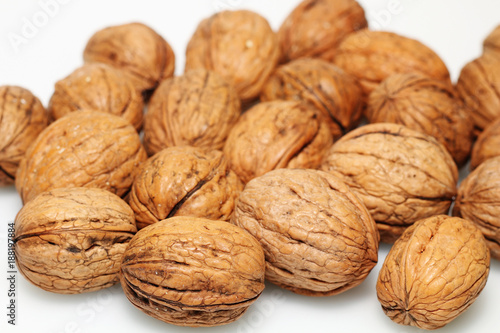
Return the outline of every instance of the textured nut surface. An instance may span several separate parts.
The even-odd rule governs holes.
[[[129,190],[139,164],[147,158],[146,152],[141,144],[139,136],[134,127],[121,117],[101,112],[91,111],[80,111],[63,117],[49,125],[37,138],[27,151],[25,156],[21,161],[16,177],[16,188],[22,199],[26,203],[40,193],[54,188],[67,187],[94,187],[106,189],[120,196],[126,194]]]
[[[362,200],[377,223],[382,241],[392,243],[410,225],[419,219],[447,212],[456,193],[458,174],[456,165],[444,146],[437,142],[433,137],[407,128],[401,125],[385,123],[377,123],[364,126],[350,132],[335,143],[326,155],[322,169],[342,178]]]
[[[45,290],[58,293],[70,294],[94,291],[109,287],[118,282],[118,276],[121,259],[128,243],[136,231],[134,213],[122,199],[108,191],[102,189],[73,187],[55,189],[41,194],[26,204],[16,216],[15,225],[14,249],[19,270],[31,283]]]
[[[451,82],[448,70],[445,64],[435,52],[420,42],[394,33],[381,31],[372,31],[364,29],[347,36],[340,45],[334,59],[334,63],[359,79],[359,81],[367,95],[382,81],[392,74],[414,72],[447,82]]]
[[[286,62],[303,57],[318,57],[331,62],[342,39],[350,33],[367,27],[367,22],[363,8],[355,0],[305,0],[300,3],[288,16],[283,23],[278,32],[278,37],[282,55],[282,61]]]
[[[173,217],[149,226],[139,231],[131,241],[124,255],[121,267],[121,282],[124,292],[132,304],[149,315],[166,322],[182,326],[212,326],[230,323],[239,318],[260,295],[264,288],[265,262],[263,250],[258,241],[244,230],[226,222],[190,217]]]
[[[498,25],[486,38],[483,43],[484,52],[500,52],[500,25]]]
[[[490,255],[481,232],[469,221],[459,218],[440,215],[418,221],[406,230],[391,248],[379,273],[377,284],[377,296],[386,315],[396,323],[414,326],[425,329],[437,329],[447,324],[466,310],[476,299],[486,284],[489,271]]]
[[[172,76],[174,72],[175,64],[175,56],[171,47],[159,34],[149,27],[141,23],[133,23],[126,24],[108,27],[98,31],[90,38],[86,46],[83,54],[85,62],[96,62],[105,63],[114,66],[123,70],[131,77],[137,90],[141,91],[153,89],[163,80]]]
[[[124,72],[106,64],[96,63],[91,64],[86,64],[74,71],[69,75],[55,84],[55,90],[50,100],[48,110],[52,119],[56,120],[71,112],[79,110],[92,109],[97,111],[101,111],[120,116],[130,122],[136,129],[140,129],[142,125],[144,103],[141,95],[135,88],[132,81]]]
[[[279,55],[279,47],[276,34],[272,30],[266,19],[256,13],[246,10],[222,11],[200,22],[194,34],[189,41],[186,52],[186,61],[185,70],[203,68],[216,72],[234,86],[240,97],[245,102],[250,101],[258,97],[262,87],[278,63]]]
[[[167,218],[175,216],[193,216],[219,220],[229,220],[233,212],[236,199],[243,188],[243,184],[234,172],[230,170],[226,159],[220,151],[185,146],[167,148],[156,154],[143,163],[130,191],[129,203],[136,214],[137,225],[139,229]]]
[[[29,90],[16,86],[0,86],[0,186],[8,185],[13,183],[20,161],[31,143],[35,140],[39,133],[47,126],[48,120],[47,112],[37,97],[35,97]]]
[[[500,172],[500,157],[494,157],[485,161],[473,171],[460,183],[457,196],[453,210],[453,214],[457,216],[462,217],[475,223],[482,232],[490,249],[492,257],[500,260]]]
[[[187,145],[215,149],[222,149],[228,133],[239,117],[241,108],[240,101],[234,88],[230,85],[217,74],[203,69],[189,71],[182,76],[163,81],[152,96],[145,118],[144,133],[144,146],[150,156],[167,147]]]
[[[332,143],[332,136],[327,124],[322,117],[316,110],[304,103],[288,101],[274,101],[258,104],[245,112],[230,132],[224,148],[224,152],[228,159],[231,167],[244,183],[271,170],[281,168],[318,168],[323,156]]]
[[[286,100],[302,100],[318,108],[330,123],[332,135],[336,138],[357,125],[362,114],[363,104],[362,91],[355,78],[348,74],[338,67],[320,59],[302,58],[278,67],[264,86],[261,95],[261,101],[267,101],[279,99]]]
[[[484,131],[478,136],[472,150],[470,162],[470,166],[471,170],[473,170],[486,160],[493,157],[500,156],[500,119],[498,119],[486,127]]]
[[[473,125],[472,120],[452,86],[444,82],[426,77],[418,74],[409,73],[392,75],[385,80],[370,94],[365,114],[371,123],[387,122],[401,124],[409,128],[426,133],[434,137],[447,148],[459,166],[467,160],[472,146],[473,132]]]
[[[340,293],[361,283],[376,264],[379,238],[375,223],[362,203],[341,180],[325,172],[315,170],[281,169],[272,171],[249,182],[240,196],[231,222],[249,231],[262,245],[266,258],[266,278],[271,282],[300,294],[315,296],[326,296]]]

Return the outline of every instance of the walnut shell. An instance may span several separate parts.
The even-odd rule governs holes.
[[[129,198],[129,203],[136,215],[137,225],[140,229],[164,219],[176,216],[191,216],[222,220],[230,220],[236,200],[244,185],[234,172],[230,170],[226,159],[221,151],[184,146],[167,148],[156,154],[143,163],[132,186]]]
[[[484,52],[500,52],[500,25],[498,25],[486,38],[483,43],[483,48]],[[497,56],[499,56],[498,53]]]
[[[128,243],[137,230],[133,212],[123,200],[110,192],[101,189],[73,187],[55,189],[42,193],[26,204],[16,215],[14,245],[17,265],[21,273],[33,284],[45,290],[57,293],[71,294],[95,291],[112,286],[118,281],[120,263]]]
[[[0,86],[0,186],[13,184],[20,161],[28,148],[40,133],[48,124],[48,114],[38,98],[33,95],[30,91],[21,87],[13,86]]]
[[[256,13],[246,10],[223,11],[201,21],[187,45],[185,70],[203,68],[216,72],[234,86],[243,102],[247,103],[256,98],[259,94],[263,85],[277,65],[279,58],[279,47],[276,35],[265,18]]]
[[[370,94],[365,114],[371,123],[385,122],[401,124],[407,127],[430,135],[434,137],[447,148],[458,165],[465,164],[472,147],[473,133],[473,124],[469,114],[466,110],[452,86],[444,82],[413,73],[406,74],[394,74],[386,79]]]
[[[240,196],[231,222],[245,229],[258,239],[262,246],[266,257],[266,280],[299,294],[314,296],[326,296],[340,293],[361,283],[376,264],[379,239],[377,229],[373,220],[363,204],[340,179],[322,171],[294,169],[282,169],[272,171],[249,182]]]
[[[376,286],[378,298],[386,315],[396,323],[414,326],[425,329],[436,329],[444,326],[465,311],[475,300],[485,286],[489,272],[490,255],[483,237],[478,229],[469,221],[459,218],[440,215],[418,221],[406,230],[392,247],[386,258],[380,271]]]
[[[278,32],[278,37],[282,55],[282,61],[286,62],[303,57],[318,57],[331,62],[336,53],[338,47],[343,38],[349,34],[360,29],[366,28],[368,25],[363,8],[355,0],[304,0],[290,13],[281,26]]]
[[[364,105],[362,91],[355,78],[348,74],[338,67],[320,59],[302,58],[281,66],[276,70],[264,86],[260,96],[262,101],[267,101],[279,99],[286,100],[301,100],[307,102],[319,109],[330,123],[330,127],[334,138],[338,138],[347,131],[353,128],[359,123]]]
[[[239,117],[241,109],[240,101],[234,88],[230,85],[217,74],[203,69],[188,71],[185,75],[163,81],[154,93],[148,106],[148,111],[145,116],[144,135],[144,146],[150,156],[167,147],[187,145],[215,149],[222,149],[228,133]]]
[[[41,192],[62,187],[94,187],[106,189],[120,196],[124,195],[130,190],[138,165],[148,157],[141,144],[139,136],[134,127],[121,117],[97,111],[80,111],[63,117],[49,125],[37,138],[27,151],[25,156],[21,161],[16,177],[16,188],[25,204]]]
[[[150,316],[169,323],[181,326],[213,326],[226,324],[237,320],[260,295],[264,289],[265,261],[263,251],[259,243],[246,231],[227,222],[191,217],[173,217],[149,226],[139,231],[131,241],[124,255],[121,267],[121,284],[126,296],[132,304]]]
[[[86,64],[74,71],[69,75],[55,84],[55,90],[50,100],[48,109],[51,117],[54,121],[71,112],[79,110],[91,109],[121,116],[132,124],[138,131],[142,126],[144,102],[141,95],[135,88],[132,81],[124,72],[106,64],[93,63],[91,64]]]
[[[477,138],[472,150],[470,162],[470,169],[473,170],[486,160],[493,157],[500,156],[500,118],[489,125],[486,128]]]
[[[455,195],[458,178],[457,166],[444,146],[429,135],[409,129],[401,125],[385,123],[378,123],[364,126],[350,132],[335,143],[326,155],[321,169],[329,172],[343,179],[362,200],[376,222],[383,242],[392,243],[400,236],[407,227],[416,221],[434,215],[447,213]]]
[[[500,157],[498,156],[486,160],[473,171],[460,183],[457,196],[453,210],[453,215],[462,217],[475,223],[482,232],[490,249],[492,257],[500,260],[500,176],[499,172],[500,168]]]
[[[334,59],[334,63],[349,73],[358,78],[364,91],[367,96],[385,79],[389,76],[396,73],[408,73],[413,72],[450,83],[451,81],[447,67],[436,53],[420,42],[394,33],[381,31],[372,31],[364,29],[348,35],[341,43]]]
[[[137,90],[142,91],[152,90],[163,80],[172,76],[175,68],[175,56],[173,51],[169,44],[157,33],[149,27],[141,23],[134,22],[126,24],[108,27],[98,31],[90,38],[85,48],[83,55],[85,62],[96,62],[108,64],[123,70],[131,77]]]
[[[315,109],[304,103],[289,101],[273,101],[258,104],[245,112],[230,132],[224,148],[224,152],[228,159],[231,167],[244,183],[271,170],[281,168],[317,168],[321,163],[323,156],[333,142],[331,133],[327,123]]]

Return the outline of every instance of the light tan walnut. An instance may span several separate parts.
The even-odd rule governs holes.
[[[499,25],[494,29],[493,29],[491,33],[487,36],[483,43],[483,46],[484,52],[496,52],[498,57],[499,56],[500,56],[500,44],[500,25]]]
[[[500,118],[495,121],[486,127],[484,131],[478,136],[472,150],[470,162],[470,169],[473,170],[486,160],[493,157],[500,156]]]

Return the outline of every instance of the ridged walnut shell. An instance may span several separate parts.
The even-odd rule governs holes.
[[[237,320],[260,295],[264,288],[265,262],[263,250],[257,240],[244,230],[226,222],[190,217],[173,217],[149,226],[139,231],[131,241],[124,255],[121,267],[121,284],[126,296],[134,306],[149,315],[165,322],[181,326],[213,326],[227,324]]]
[[[396,73],[408,73],[413,72],[450,83],[451,81],[447,67],[436,53],[420,42],[391,32],[373,31],[364,29],[348,35],[341,43],[333,62],[358,79],[366,95],[370,93],[385,79],[389,76]]]
[[[498,25],[486,38],[483,43],[483,48],[484,52],[496,52],[498,57],[499,56],[500,56],[500,44],[500,25]]]
[[[120,116],[127,120],[138,130],[142,127],[143,113],[144,104],[141,94],[135,88],[130,78],[122,71],[105,64],[95,63],[90,64],[86,64],[74,71],[69,75],[55,84],[55,90],[50,100],[48,110],[51,117],[54,120],[58,119],[67,114],[74,111],[91,109],[108,113]]]
[[[336,139],[357,125],[361,117],[364,106],[362,92],[355,78],[348,74],[338,67],[320,59],[302,58],[278,67],[264,86],[260,96],[261,101],[282,100],[300,100],[308,103],[319,109],[330,123],[332,134]]]
[[[176,216],[192,216],[220,220],[229,220],[233,212],[236,199],[243,188],[243,184],[233,171],[229,169],[228,163],[221,151],[184,146],[167,148],[156,154],[143,163],[132,186],[129,198],[129,203],[135,213],[138,227],[140,229],[164,219]]]
[[[326,155],[321,169],[339,177],[345,181],[364,203],[376,222],[383,242],[392,243],[402,234],[405,229],[416,221],[430,216],[447,213],[455,195],[458,178],[457,166],[444,146],[428,135],[396,124],[380,123],[366,125],[348,133],[334,144]]]
[[[16,216],[14,241],[17,266],[22,274],[33,284],[45,290],[57,293],[71,294],[95,291],[109,287],[118,282],[120,263],[128,243],[136,231],[134,213],[122,199],[108,191],[102,189],[73,187],[50,190],[39,195],[25,205]]]
[[[468,158],[472,147],[473,133],[473,125],[472,120],[452,86],[442,81],[432,79],[418,74],[409,73],[392,75],[385,80],[370,94],[365,114],[370,123],[388,122],[400,124],[412,129],[428,134],[434,137],[447,148],[458,165],[464,164]]]
[[[328,61],[332,61],[338,47],[343,38],[353,32],[367,27],[368,25],[363,8],[355,0],[305,0],[300,3],[288,16],[283,23],[278,32],[278,37],[282,55],[282,61],[287,62],[298,58],[307,57],[317,57]]]
[[[125,195],[130,189],[138,167],[147,157],[137,132],[132,125],[121,117],[97,111],[79,111],[63,117],[52,123],[40,134],[27,151],[25,156],[21,161],[16,177],[16,188],[25,204],[42,192],[56,188],[67,187],[94,187],[106,189],[120,196]]]
[[[470,162],[470,169],[473,170],[486,160],[500,155],[500,118],[499,118],[485,128],[485,129],[477,138],[472,150]]]
[[[406,230],[391,248],[381,268],[376,286],[378,298],[386,315],[397,324],[414,326],[429,330],[441,328],[461,314],[474,302],[486,284],[490,265],[490,255],[481,232],[469,221],[459,218],[440,215],[418,221]]]
[[[490,249],[492,257],[500,260],[500,172],[500,157],[494,157],[485,161],[473,171],[460,183],[457,196],[453,210],[454,215],[467,219],[475,223],[482,232]]]
[[[258,104],[244,113],[230,132],[223,150],[229,161],[231,167],[244,183],[269,171],[280,168],[317,168],[321,163],[323,156],[332,144],[332,136],[327,123],[318,111],[305,103],[288,101],[272,101]]]
[[[266,280],[299,294],[314,296],[327,296],[337,294],[359,285],[376,264],[379,239],[376,225],[365,207],[349,188],[339,179],[325,172],[315,170],[282,169],[272,171],[249,182],[240,196],[231,222],[249,231],[262,245],[266,258]]]
[[[258,97],[262,87],[278,63],[279,57],[279,47],[276,35],[265,18],[256,13],[246,10],[223,11],[201,21],[187,46],[185,71],[202,68],[218,73],[234,87],[243,102],[248,102]]]
[[[111,26],[98,31],[89,39],[85,48],[83,55],[85,62],[96,62],[108,64],[123,70],[130,76],[133,81],[135,86],[138,91],[145,91],[153,89],[163,80],[172,76],[175,68],[175,56],[173,51],[169,44],[156,32],[151,28],[141,23],[135,22],[121,25]]]
[[[0,186],[13,184],[20,161],[28,148],[38,135],[48,125],[48,114],[38,98],[26,89],[15,86],[0,86]]]
[[[150,156],[167,147],[187,145],[221,150],[230,130],[237,120],[241,111],[241,104],[235,89],[217,74],[203,69],[189,71],[182,76],[163,81],[155,91],[148,106],[148,110],[145,116],[144,133],[144,146]]]

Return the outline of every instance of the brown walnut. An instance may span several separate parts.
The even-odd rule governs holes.
[[[348,186],[339,179],[327,173],[315,170],[287,169],[274,170],[252,180],[247,184],[239,199],[231,222],[245,229],[258,239],[262,246],[266,257],[266,280],[299,294],[314,296],[326,296],[340,293],[360,284],[376,264],[379,239],[376,225],[365,207]]]
[[[258,241],[244,230],[227,222],[191,217],[173,217],[149,226],[139,231],[131,241],[124,255],[121,267],[121,284],[126,296],[134,306],[149,315],[165,322],[181,326],[213,326],[231,323],[241,317],[248,308],[260,295],[264,289],[265,263],[263,251]]]
[[[71,294],[95,291],[112,286],[119,280],[118,276],[121,259],[128,243],[136,231],[135,221],[133,211],[122,199],[108,191],[92,188],[73,187],[55,189],[42,193],[25,205],[16,216],[15,227],[14,247],[17,265],[21,273],[33,284],[45,290],[57,293]]]
[[[500,56],[498,53],[500,52],[500,25],[498,25],[486,38],[483,43],[483,46],[484,52],[495,52],[497,53],[497,57]]]
[[[39,134],[48,124],[48,114],[38,98],[26,89],[15,86],[0,86],[0,186],[13,184],[20,161],[24,155],[29,146],[36,138]]]
[[[472,150],[470,162],[470,169],[473,170],[486,160],[493,157],[500,156],[500,118],[499,118],[485,128],[485,129],[477,138]]]
[[[401,125],[386,123],[378,123],[363,126],[350,132],[337,141],[328,152],[321,168],[344,180],[364,203],[376,222],[383,242],[392,243],[403,233],[404,229],[418,220],[434,215],[447,213],[455,195],[458,178],[457,166],[444,146],[429,135],[409,129]]]
[[[417,222],[406,230],[392,247],[386,258],[380,271],[376,287],[378,298],[386,315],[397,324],[409,325],[429,330],[441,328],[464,312],[476,299],[485,286],[489,272],[490,255],[481,232],[469,221],[460,218],[438,215]]]

